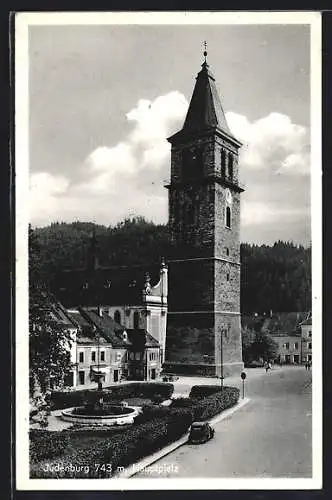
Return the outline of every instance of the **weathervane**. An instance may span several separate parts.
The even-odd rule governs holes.
[[[206,63],[207,49],[207,43],[208,42],[204,41],[204,51],[203,53],[205,60],[204,62]]]

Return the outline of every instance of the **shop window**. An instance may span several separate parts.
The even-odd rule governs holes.
[[[79,374],[79,383],[80,385],[84,385],[85,383],[85,372],[83,371],[79,371],[78,376]]]

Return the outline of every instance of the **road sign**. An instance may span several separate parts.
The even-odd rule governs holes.
[[[242,397],[244,400],[244,392],[245,394],[244,386],[244,382],[246,378],[246,374],[245,372],[241,372],[242,386]]]

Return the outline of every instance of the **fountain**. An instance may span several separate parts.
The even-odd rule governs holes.
[[[133,424],[134,422],[134,418],[138,415],[139,411],[135,408],[130,407],[124,404],[105,404],[101,381],[103,374],[97,373],[95,375],[98,386],[95,400],[82,406],[66,409],[61,412],[61,418],[66,421],[74,424],[97,425],[107,426]]]

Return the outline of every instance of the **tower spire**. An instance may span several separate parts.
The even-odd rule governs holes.
[[[203,51],[204,58],[204,62],[206,65],[207,50],[207,43],[208,42],[204,41],[204,53]]]
[[[188,134],[205,132],[207,130],[215,129],[226,134],[228,138],[236,139],[233,135],[228,126],[225,114],[217,88],[214,77],[207,62],[207,42],[204,40],[203,45],[204,50],[203,52],[204,60],[201,66],[201,70],[197,74],[195,86],[193,92],[187,113],[182,129],[170,138],[170,142],[175,139]]]

